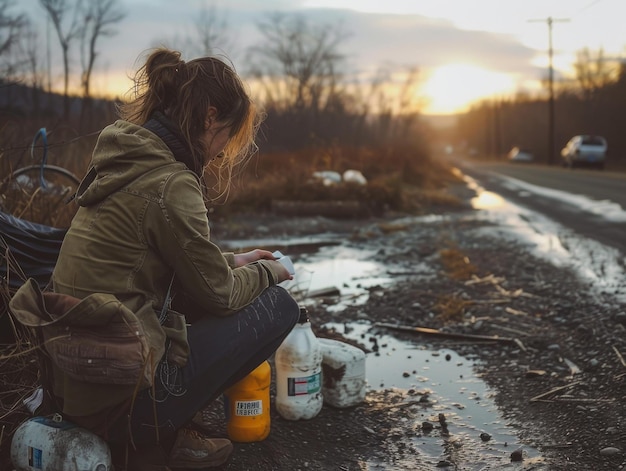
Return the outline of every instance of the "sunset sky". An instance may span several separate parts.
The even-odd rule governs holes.
[[[586,47],[593,51],[603,48],[608,57],[623,57],[626,50],[626,0],[220,0],[119,0],[126,14],[114,37],[102,39],[99,46],[101,56],[96,66],[95,90],[122,94],[132,86],[128,76],[135,69],[137,56],[148,48],[161,44],[169,45],[188,34],[200,10],[213,7],[230,26],[232,47],[224,51],[240,71],[245,69],[243,50],[259,39],[256,23],[269,13],[279,11],[300,13],[315,21],[340,25],[349,35],[340,48],[347,56],[350,70],[360,77],[366,77],[382,67],[392,70],[413,67],[419,69],[420,91],[427,103],[425,113],[442,114],[460,111],[479,98],[509,96],[518,91],[540,89],[539,80],[547,76],[549,31],[547,18],[554,18],[552,33],[556,74],[570,73],[576,52]],[[43,14],[36,6],[38,0],[20,0],[19,5],[36,21],[42,21]]]

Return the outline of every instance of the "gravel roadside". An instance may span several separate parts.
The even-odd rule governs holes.
[[[375,259],[403,266],[406,273],[417,263],[428,264],[437,276],[402,279],[392,286],[372,288],[367,304],[347,307],[338,313],[326,308],[337,301],[331,297],[318,299],[309,309],[317,327],[329,322],[367,321],[430,327],[453,333],[516,338],[518,342],[500,343],[496,350],[484,342],[460,342],[426,336],[423,341],[433,345],[452,345],[461,354],[481,358],[480,375],[496,393],[495,401],[507,420],[518,428],[522,440],[542,452],[542,462],[510,462],[505,469],[563,470],[576,471],[626,469],[626,362],[626,307],[607,294],[595,292],[576,273],[533,256],[530,245],[498,236],[498,229],[466,206],[460,209],[433,208],[439,216],[421,218],[396,216],[379,220],[335,221],[322,218],[246,218],[246,224],[217,224],[217,233],[224,238],[245,238],[247,227],[260,228],[267,233],[293,237],[320,231],[345,232],[345,244],[373,249]],[[241,444],[226,469],[433,469],[433,465],[446,469],[504,469],[503,465],[474,465],[456,460],[453,452],[435,464],[424,459],[414,439],[423,432],[408,407],[389,407],[407,399],[405,391],[370,391],[363,406],[344,411],[324,409],[318,417],[305,423],[290,423],[273,414],[272,434],[262,444]],[[396,332],[396,337],[416,340],[414,333]],[[463,188],[453,190],[466,201],[471,195]],[[333,336],[332,332],[317,329],[318,336]]]
[[[518,342],[489,343],[468,341],[463,343],[443,337],[422,336],[419,341],[433,346],[448,346],[462,354],[480,359],[480,376],[496,393],[494,400],[509,422],[517,427],[522,440],[541,452],[542,461],[511,461],[508,455],[498,462],[476,463],[466,461],[437,423],[430,433],[423,428],[422,416],[435,410],[428,400],[416,400],[415,392],[393,389],[369,390],[365,402],[348,410],[325,407],[313,420],[292,422],[282,419],[272,407],[272,428],[269,438],[259,443],[235,444],[235,453],[222,470],[438,470],[540,470],[597,471],[626,469],[626,362],[626,307],[605,293],[597,293],[573,272],[535,257],[528,244],[499,236],[498,227],[480,217],[467,204],[459,208],[432,208],[432,215],[424,217],[393,215],[378,219],[337,220],[320,217],[302,218],[255,214],[212,223],[216,241],[270,236],[285,239],[329,232],[343,235],[343,245],[371,249],[375,260],[386,263],[407,275],[417,264],[427,265],[434,276],[400,276],[394,285],[371,287],[368,301],[361,305],[348,305],[339,312],[329,308],[338,302],[333,296],[314,298],[308,309],[319,337],[338,337],[337,333],[322,328],[327,323],[364,321],[428,327],[455,334],[511,337]],[[434,461],[420,451],[419,438],[428,432],[441,441],[442,456]],[[219,400],[205,411],[216,435],[225,435],[223,411]],[[473,195],[463,186],[451,190],[466,202]],[[396,330],[395,337],[415,341],[415,334]]]

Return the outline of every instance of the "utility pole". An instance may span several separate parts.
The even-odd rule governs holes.
[[[570,19],[555,19],[549,16],[547,19],[535,20],[528,20],[531,22],[546,22],[548,26],[549,40],[548,57],[549,55],[549,118],[548,141],[548,165],[552,165],[554,161],[555,147],[555,125],[554,82],[553,53],[552,26],[554,22],[566,22]]]

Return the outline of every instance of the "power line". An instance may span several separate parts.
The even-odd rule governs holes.
[[[603,0],[595,0],[578,10],[575,15],[577,15],[597,4],[601,2]]]
[[[550,17],[543,19],[532,19],[527,21],[532,22],[544,22],[548,24],[549,42],[548,52],[549,60],[549,119],[548,142],[548,165],[552,165],[554,158],[555,127],[554,98],[554,78],[553,55],[552,24],[556,22],[568,22],[570,19],[557,19]]]
[[[62,147],[73,144],[83,139],[92,137],[101,133],[103,129],[95,131],[75,137],[69,140],[65,140],[54,143],[47,143],[47,149],[59,147]],[[35,149],[44,148],[44,145],[40,145],[26,144],[28,145],[6,147],[4,148],[0,147],[0,154],[15,151],[26,151],[30,149]]]

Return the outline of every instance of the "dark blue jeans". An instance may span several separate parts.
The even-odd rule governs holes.
[[[190,347],[190,355],[187,365],[181,369],[163,362],[159,365],[154,390],[145,390],[139,393],[132,407],[130,418],[130,428],[133,442],[137,445],[152,444],[156,442],[157,430],[161,442],[171,441],[178,429],[188,423],[198,411],[220,396],[225,390],[244,377],[272,355],[295,325],[299,316],[299,306],[287,291],[280,287],[275,286],[267,289],[250,305],[235,314],[223,317],[203,316],[188,327],[188,340]],[[121,420],[109,436],[111,443],[128,438],[126,418]]]

